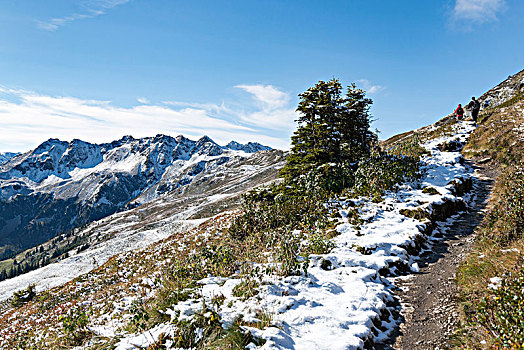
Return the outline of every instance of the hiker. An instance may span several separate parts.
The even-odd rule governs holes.
[[[488,108],[490,104],[489,101],[490,100],[485,100],[483,106],[484,109]]]
[[[464,110],[461,105],[462,104],[458,104],[458,106],[454,112],[457,119],[457,121],[463,119],[464,111]]]
[[[466,107],[466,109],[471,110],[471,113],[472,119],[475,123],[477,121],[477,117],[480,109],[480,103],[474,98],[476,97],[472,97],[472,99]]]

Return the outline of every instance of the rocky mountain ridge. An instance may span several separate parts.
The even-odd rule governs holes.
[[[479,97],[480,102],[488,101],[490,107],[495,107],[512,99],[516,97],[524,92],[524,70],[510,76],[502,82]]]
[[[19,153],[7,152],[0,152],[0,164],[2,164],[6,162],[13,157]]]
[[[214,169],[237,158],[247,157],[258,151],[269,151],[270,147],[251,142],[245,145],[232,141],[226,146],[220,146],[207,136],[194,141],[181,135],[176,137],[158,135],[154,137],[136,139],[128,135],[111,143],[95,144],[76,139],[70,142],[53,139],[49,139],[31,151],[13,156],[0,166],[0,248],[0,258],[4,258],[17,251],[44,242],[61,232],[65,232],[121,210],[138,206],[191,183],[197,175],[207,171],[211,177]]]

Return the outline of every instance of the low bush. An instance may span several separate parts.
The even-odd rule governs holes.
[[[228,328],[223,328],[219,314],[205,306],[202,312],[195,314],[191,320],[178,321],[176,324],[177,329],[174,337],[172,346],[176,348],[207,349],[245,349],[248,344],[253,343],[256,345],[262,345],[263,341],[253,337],[251,333],[243,329],[240,325],[242,319],[236,319]]]
[[[30,285],[24,290],[19,290],[21,291],[14,292],[12,299],[10,301],[11,306],[15,307],[19,307],[32,300],[33,300],[36,295],[35,291],[34,290],[35,285]]]
[[[374,201],[380,201],[385,192],[394,189],[399,184],[418,180],[423,175],[421,171],[421,157],[428,152],[420,145],[420,139],[416,133],[409,138],[394,145],[384,152],[375,152],[369,158],[361,160],[353,178],[353,186],[349,190],[352,194],[371,197]]]
[[[507,169],[500,177],[500,182],[495,193],[495,203],[489,211],[483,223],[483,231],[487,233],[491,239],[506,245],[517,239],[519,239],[524,231],[524,172],[522,166],[517,166]]]
[[[77,346],[81,345],[92,336],[92,332],[87,328],[89,321],[89,316],[88,312],[81,307],[77,307],[69,310],[67,314],[59,316],[59,319],[62,323],[63,330],[65,334],[64,340],[66,345]]]
[[[488,296],[484,297],[478,305],[474,318],[482,326],[494,337],[496,346],[506,348],[519,349],[524,348],[524,264],[520,260],[520,268],[517,272],[509,273],[502,281],[499,287],[492,291]]]
[[[326,254],[330,252],[334,247],[334,243],[327,238],[325,234],[319,232],[314,234],[310,235],[307,242],[307,246],[306,250],[308,254]]]
[[[355,173],[354,180],[354,185],[351,189],[353,194],[371,197],[376,201],[380,201],[385,192],[389,190],[393,190],[396,186],[404,182],[417,180],[422,176],[420,169],[420,162],[419,158],[404,156],[400,156],[385,154],[375,154],[375,155],[361,162],[358,169]]]
[[[233,288],[233,296],[245,299],[252,297],[258,294],[259,283],[255,280],[251,278],[245,278],[237,285]]]
[[[434,189],[436,188],[431,187],[427,186],[429,187],[424,187],[422,190],[422,192],[428,194],[433,195],[437,195],[439,194],[438,190]]]

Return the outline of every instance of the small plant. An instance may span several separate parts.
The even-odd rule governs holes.
[[[130,322],[131,329],[134,331],[143,332],[148,328],[148,324],[150,317],[147,311],[141,303],[135,300],[131,306],[130,310],[133,315]]]
[[[35,291],[34,290],[35,285],[29,285],[25,290],[21,290],[14,293],[12,298],[10,302],[11,306],[15,307],[19,307],[34,299],[36,295]]]
[[[254,325],[255,327],[260,329],[264,329],[272,325],[273,319],[273,315],[269,312],[266,310],[257,310],[255,316],[259,321]]]
[[[524,265],[520,260],[520,271],[508,274],[502,281],[499,287],[489,295],[483,298],[477,307],[475,318],[495,339],[498,346],[504,348],[519,349],[524,347]]]
[[[426,219],[430,217],[430,213],[426,210],[422,208],[418,208],[414,209],[400,209],[400,214],[404,215],[404,216],[418,220],[422,220]]]
[[[427,186],[422,189],[422,192],[428,194],[433,195],[437,195],[440,193],[433,187]]]
[[[62,323],[63,330],[66,336],[65,339],[67,344],[72,346],[76,346],[81,345],[93,334],[87,327],[89,321],[89,317],[87,312],[83,308],[79,307],[70,309],[66,315],[62,315],[58,318]]]
[[[277,260],[281,262],[280,274],[283,276],[301,275],[301,262],[299,257],[300,245],[299,241],[294,237],[288,237],[288,239],[282,240],[278,243],[277,250]]]
[[[326,237],[323,232],[319,232],[309,236],[307,244],[307,253],[312,254],[326,254],[330,252],[334,247],[334,243]]]
[[[256,295],[260,292],[258,290],[259,284],[257,281],[252,278],[248,278],[244,279],[237,285],[233,288],[233,296],[238,297],[243,299],[247,299]]]
[[[242,328],[238,319],[227,329],[218,330],[214,333],[214,337],[209,337],[205,343],[200,347],[203,349],[226,349],[243,350],[251,343],[258,347],[264,345],[265,341],[261,339],[254,337],[249,331]]]
[[[237,318],[229,328],[223,329],[219,314],[215,311],[208,308],[204,305],[203,310],[195,315],[190,321],[179,321],[176,325],[176,330],[172,345],[177,348],[215,349],[244,349],[249,343],[262,344],[259,340],[253,337],[250,332],[242,329],[240,325],[241,319]]]
[[[374,248],[365,247],[361,246],[356,246],[355,248],[357,252],[358,252],[364,255],[371,255],[374,249]]]
[[[156,341],[147,348],[147,350],[166,350],[167,348],[166,343],[168,340],[172,340],[172,338],[164,333],[161,333],[159,336],[157,341]]]
[[[380,201],[385,192],[393,189],[400,184],[404,182],[418,180],[422,175],[420,169],[421,164],[418,157],[403,156],[375,153],[373,156],[360,162],[358,170],[355,173],[354,180],[354,184],[350,191],[355,195],[370,196],[375,202]]]

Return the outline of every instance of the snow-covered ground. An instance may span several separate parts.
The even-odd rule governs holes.
[[[382,203],[374,203],[361,198],[350,201],[360,207],[361,216],[365,221],[358,230],[348,222],[346,215],[350,200],[340,203],[344,221],[337,228],[340,235],[333,239],[335,247],[329,254],[312,256],[306,276],[296,276],[281,278],[268,276],[263,282],[258,297],[242,300],[233,296],[233,288],[242,281],[237,279],[207,278],[201,281],[203,297],[209,305],[212,298],[221,295],[226,298],[218,312],[225,323],[231,322],[237,315],[243,315],[245,320],[255,320],[255,310],[264,310],[278,327],[268,327],[263,330],[249,328],[254,335],[267,340],[261,349],[362,349],[366,340],[380,341],[388,337],[396,322],[391,315],[392,290],[395,278],[380,277],[379,270],[387,268],[395,275],[395,266],[407,266],[413,273],[419,271],[416,259],[408,254],[405,247],[415,244],[416,236],[421,236],[425,225],[422,221],[406,217],[399,212],[403,209],[425,208],[431,210],[432,205],[440,204],[447,200],[457,200],[449,183],[453,180],[471,177],[473,172],[465,165],[459,152],[442,152],[436,147],[444,142],[457,139],[464,142],[475,127],[473,123],[462,121],[455,126],[455,135],[432,140],[423,146],[431,153],[424,158],[426,173],[419,186],[407,183],[397,192],[388,193]],[[116,349],[125,350],[150,345],[162,333],[174,335],[175,326],[166,322],[143,334],[134,334],[121,340]],[[189,300],[173,306],[171,314],[179,314],[189,319],[202,308],[202,300]],[[430,186],[437,190],[438,194],[423,193],[422,188]],[[453,223],[454,217],[437,226],[442,230]],[[463,198],[466,203],[470,198]]]
[[[145,230],[141,229],[129,229],[130,224],[115,225],[111,230],[117,233],[113,238],[96,245],[80,253],[71,256],[58,262],[43,267],[4,281],[0,282],[0,301],[5,300],[12,296],[14,292],[25,288],[29,285],[35,285],[37,291],[46,290],[64,284],[81,275],[86,273],[103,264],[112,257],[120,253],[142,249],[153,243],[168,237],[176,232],[187,230],[203,222],[203,220],[181,220],[175,218],[171,219],[167,219],[162,227],[158,229]],[[121,216],[121,213],[114,216]],[[108,235],[112,232],[106,232]]]
[[[70,257],[24,274],[0,282],[0,301],[8,299],[15,292],[25,288],[32,283],[38,291],[46,290],[63,284],[103,264],[113,256],[129,251],[136,251],[179,232],[187,231],[205,220],[186,220],[193,216],[199,217],[199,210],[239,196],[245,191],[244,184],[255,186],[261,181],[253,178],[279,165],[278,161],[271,160],[263,161],[264,153],[247,153],[241,150],[225,150],[230,159],[229,163],[214,166],[214,170],[222,175],[223,179],[214,181],[215,188],[202,194],[186,196],[182,202],[176,194],[165,194],[154,200],[152,196],[148,205],[117,213],[92,223],[85,228],[75,233],[77,236],[90,235],[98,236],[88,242],[92,245],[86,250],[74,255],[75,250],[69,252]],[[219,157],[202,154],[195,154],[182,165],[185,169],[201,162],[211,162]],[[154,216],[145,222],[140,218],[143,211],[145,216],[150,211]],[[91,170],[74,169],[70,174],[72,179],[81,172]],[[257,165],[243,164],[250,160],[255,161]],[[250,148],[257,147],[264,147],[257,144],[251,144]],[[124,159],[123,163],[128,164],[128,160]],[[171,172],[165,176],[174,176]]]

